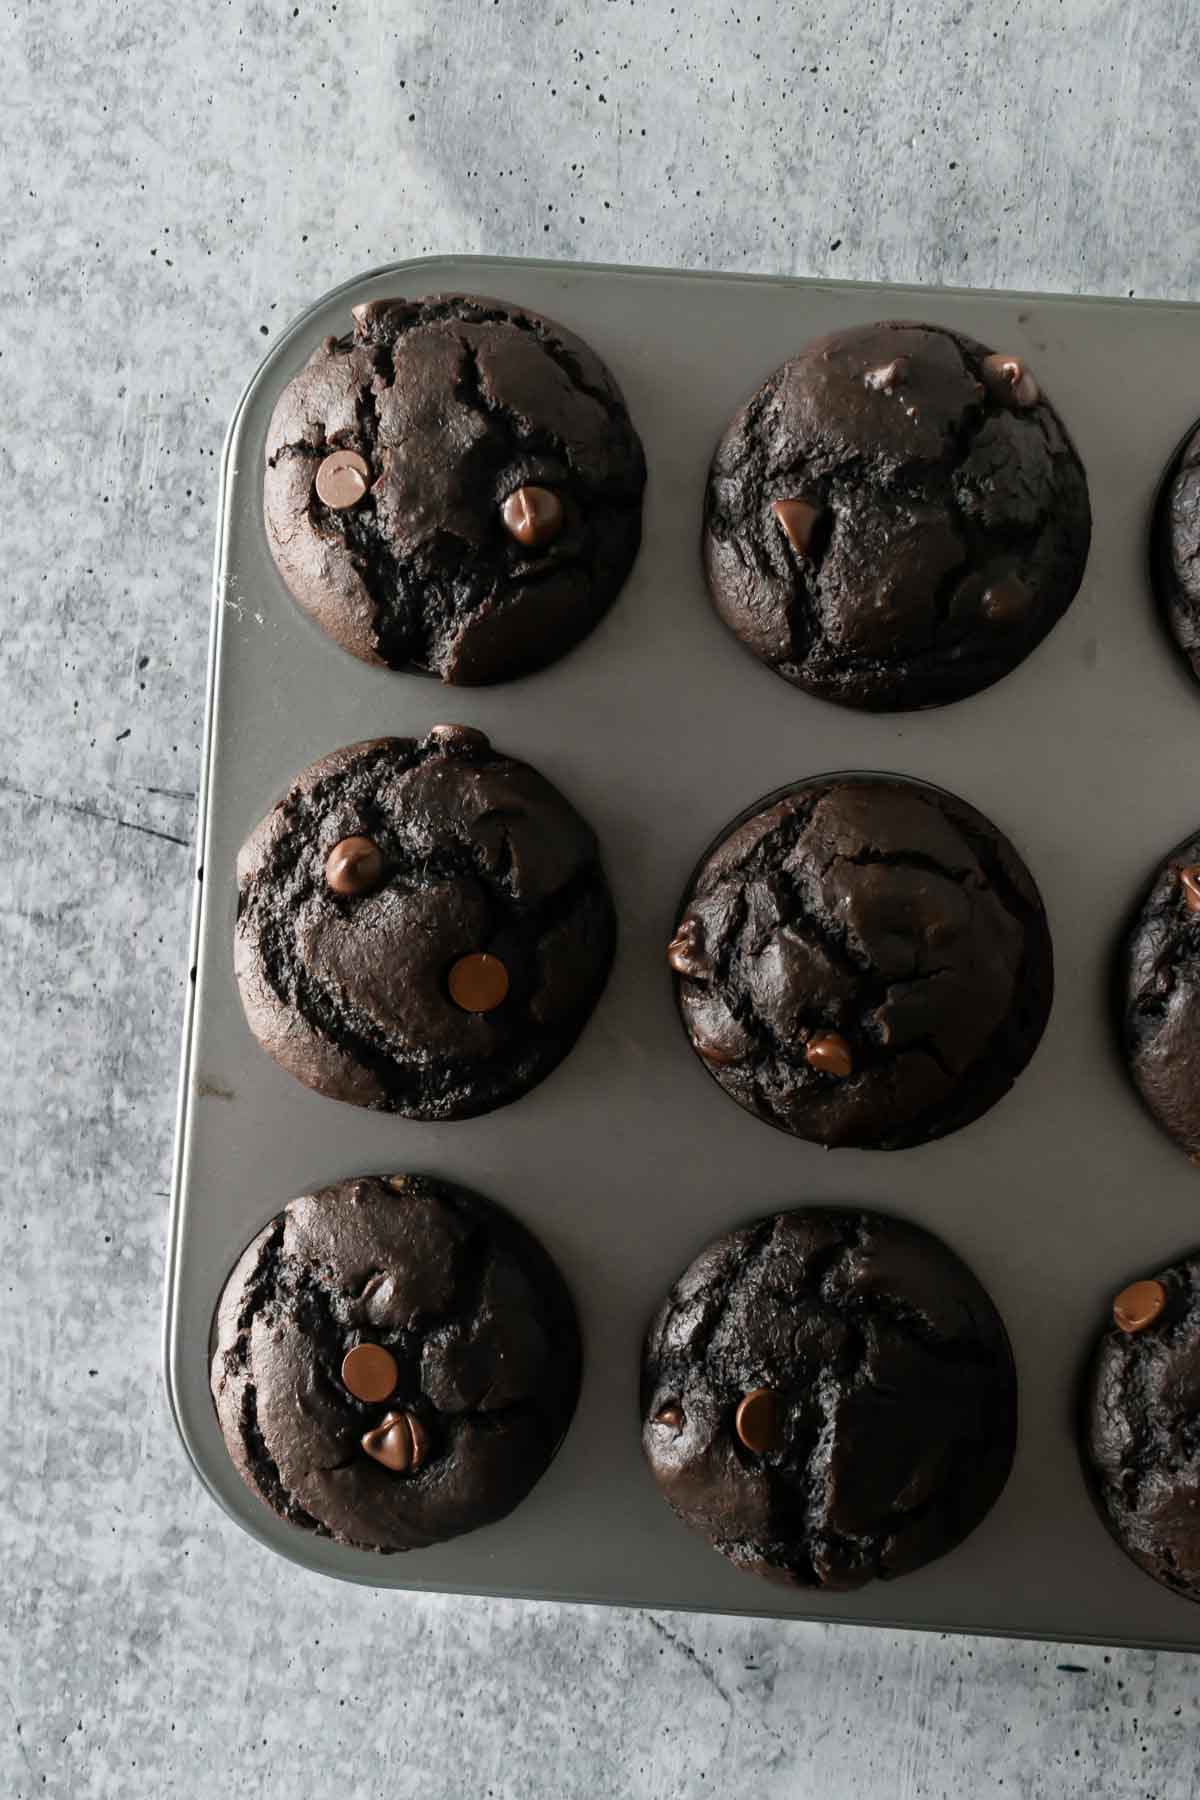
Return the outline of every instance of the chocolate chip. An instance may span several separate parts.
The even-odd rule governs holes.
[[[809,1040],[805,1050],[805,1059],[809,1066],[820,1072],[839,1078],[849,1077],[853,1070],[853,1057],[849,1044],[839,1033],[828,1032],[815,1035]]]
[[[809,556],[816,526],[824,510],[801,499],[783,499],[772,502],[772,510],[796,554],[804,559]]]
[[[688,1020],[688,1029],[693,1046],[703,1061],[716,1068],[733,1066],[744,1060],[753,1051],[753,1041],[749,1033],[717,995],[702,996],[700,1005],[691,1009]]]
[[[361,455],[354,451],[337,450],[324,457],[317,470],[315,484],[318,499],[333,510],[345,510],[356,506],[367,493],[370,477],[370,467]]]
[[[1131,1335],[1140,1332],[1155,1322],[1163,1311],[1167,1298],[1166,1288],[1155,1278],[1131,1283],[1117,1295],[1113,1303],[1113,1316],[1116,1326],[1123,1332]]]
[[[455,723],[433,725],[428,734],[428,739],[447,751],[454,752],[483,751],[490,749],[490,740],[484,732],[466,725]]]
[[[984,383],[994,398],[1020,409],[1031,407],[1040,400],[1040,390],[1036,381],[1020,357],[1002,354],[990,354],[982,360],[980,370]]]
[[[705,957],[703,928],[699,919],[690,916],[683,920],[668,947],[667,958],[670,967],[677,975],[699,980],[704,979],[708,972],[708,965]]]
[[[1032,596],[1027,586],[1015,574],[1008,574],[985,589],[981,599],[981,610],[988,619],[998,625],[1014,624],[1028,612]]]
[[[460,958],[450,969],[448,980],[451,997],[462,1010],[473,1013],[489,1013],[500,1005],[508,993],[509,977],[504,963],[497,957],[483,953],[471,953]]]
[[[367,1432],[361,1439],[361,1446],[365,1453],[391,1471],[402,1474],[415,1473],[422,1465],[428,1453],[428,1437],[420,1420],[411,1411],[389,1412],[378,1426]]]
[[[542,548],[558,536],[563,524],[563,507],[558,495],[544,487],[529,485],[516,489],[503,503],[502,517],[505,527],[513,538],[527,548]]]
[[[348,1390],[359,1400],[372,1403],[386,1400],[395,1390],[399,1372],[395,1357],[381,1345],[361,1342],[346,1353],[341,1364],[341,1378]]]
[[[680,1429],[684,1422],[684,1414],[678,1405],[671,1404],[664,1407],[653,1416],[653,1423],[664,1425],[676,1431]]]
[[[325,865],[325,880],[333,891],[344,896],[360,896],[374,891],[381,883],[383,872],[383,857],[378,845],[368,837],[355,835],[340,840],[329,853]]]
[[[909,358],[900,355],[885,364],[868,371],[863,377],[865,385],[873,390],[891,394],[897,385],[908,377],[910,368]]]
[[[1200,912],[1200,865],[1179,868],[1179,880],[1183,889],[1186,906],[1190,912]]]
[[[739,1403],[735,1418],[735,1429],[738,1437],[745,1447],[756,1454],[763,1454],[778,1446],[778,1411],[775,1394],[769,1387],[761,1387],[745,1395]]]

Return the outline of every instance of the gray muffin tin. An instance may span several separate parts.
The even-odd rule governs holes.
[[[433,258],[366,274],[323,298],[286,331],[252,379],[233,420],[223,461],[190,994],[185,1025],[167,1278],[165,1348],[169,1397],[184,1444],[206,1486],[246,1531],[308,1569],[380,1586],[696,1609],[1153,1646],[1200,1647],[1200,1608],[1156,1586],[1110,1541],[1082,1482],[1073,1429],[1079,1370],[1117,1288],[1200,1242],[1200,1179],[1144,1113],[1117,1059],[1109,1007],[1112,949],[1153,864],[1200,821],[1200,695],[1158,620],[1146,582],[1146,529],[1157,480],[1200,405],[1200,324],[1187,306],[704,275],[470,258]],[[874,718],[809,699],[760,666],[719,623],[706,597],[697,544],[707,461],[731,413],[779,362],[824,330],[885,317],[927,318],[1027,358],[1068,424],[1089,473],[1095,530],[1084,588],[1047,642],[990,690],[935,712]],[[354,301],[443,290],[497,295],[549,314],[585,337],[613,368],[645,444],[649,471],[641,557],[609,616],[577,650],[539,675],[488,689],[453,689],[357,663],[300,614],[275,570],[262,532],[261,479],[265,430],[277,393],[325,335],[347,331]],[[236,849],[298,771],[332,748],[378,734],[417,734],[442,719],[469,721],[556,782],[597,829],[618,906],[621,938],[611,983],[574,1051],[531,1095],[485,1118],[433,1126],[364,1111],[307,1092],[259,1051],[244,1023],[232,972]],[[871,1206],[916,1220],[945,1238],[989,1288],[1009,1328],[1020,1375],[1021,1422],[1015,1470],[998,1505],[964,1545],[922,1571],[845,1597],[786,1590],[738,1572],[676,1521],[654,1488],[640,1455],[637,1383],[641,1332],[661,1295],[709,1237],[771,1210],[821,1203]],[[756,1122],[718,1091],[683,1038],[664,957],[684,883],[704,846],[756,797],[800,777],[847,767],[911,774],[962,794],[1013,839],[1045,896],[1058,967],[1054,1011],[1040,1048],[1011,1093],[978,1122],[946,1140],[898,1153],[824,1152]],[[434,1549],[389,1558],[353,1551],[285,1526],[242,1485],[223,1448],[207,1391],[210,1330],[218,1292],[243,1246],[290,1197],[358,1172],[423,1171],[464,1182],[513,1210],[558,1259],[580,1307],[587,1365],[577,1417],[552,1468],[508,1520]]]

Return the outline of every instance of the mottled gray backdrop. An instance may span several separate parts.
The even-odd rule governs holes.
[[[0,1793],[6,1796],[320,1797],[664,1797],[717,1793],[893,1799],[1043,1794],[1191,1796],[1197,1759],[1196,1667],[1188,1658],[366,1592],[320,1582],[255,1546],[203,1494],[174,1439],[159,1384],[159,1300],[188,912],[217,460],[231,405],[271,336],[317,293],[364,266],[433,251],[485,252],[1200,299],[1197,126],[1200,18],[1186,0],[805,0],[800,4],[343,0],[7,3],[0,18],[0,453],[4,758],[0,768],[0,1134],[8,1175],[1,1211]]]

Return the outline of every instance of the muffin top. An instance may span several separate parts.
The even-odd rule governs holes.
[[[643,1448],[660,1490],[679,1516],[743,1569],[799,1586],[846,1589],[909,1572],[954,1546],[976,1526],[1000,1494],[1012,1463],[1016,1424],[1016,1379],[1005,1330],[987,1294],[964,1264],[935,1237],[905,1222],[866,1212],[822,1208],[777,1214],[718,1239],[700,1254],[671,1290],[648,1330],[643,1360]]]
[[[668,958],[676,976],[679,1011],[693,1046],[714,1079],[747,1110],[791,1133],[826,1145],[895,1149],[943,1135],[975,1119],[1005,1092],[1031,1056],[1048,1018],[1053,986],[1050,938],[1036,887],[1016,852],[998,830],[964,801],[918,781],[854,774],[814,778],[767,797],[731,826],[701,863],[686,896]]]
[[[1173,1265],[1131,1283],[1115,1297],[1111,1322],[1096,1345],[1086,1397],[1083,1430],[1085,1454],[1102,1516],[1122,1549],[1146,1572],[1184,1598],[1200,1601],[1200,1462],[1196,1429],[1200,1411],[1200,1252],[1194,1252]]]
[[[218,1308],[211,1391],[231,1458],[251,1490],[287,1522],[361,1548],[388,1551],[419,1549],[502,1518],[527,1494],[548,1465],[571,1420],[580,1381],[580,1347],[573,1305],[555,1265],[533,1237],[509,1215],[467,1190],[428,1178],[409,1175],[348,1180],[292,1201],[250,1244],[228,1280]]]
[[[297,601],[344,648],[369,661],[469,685],[499,682],[551,663],[586,635],[606,611],[630,570],[639,542],[645,458],[614,378],[586,344],[556,323],[506,302],[461,295],[370,301],[354,308],[352,334],[326,340],[279,397],[268,431],[263,502],[268,541],[283,578]]]
[[[1155,590],[1172,633],[1195,675],[1200,680],[1200,426],[1195,427],[1170,463],[1157,501],[1152,528],[1151,561]]]
[[[616,939],[613,907],[593,832],[558,791],[532,768],[493,749],[484,734],[466,726],[435,726],[424,740],[385,737],[338,750],[307,769],[250,835],[239,854],[234,964],[247,1021],[263,1048],[299,1081],[331,1097],[427,1120],[459,1119],[491,1110],[514,1100],[550,1072],[574,1043],[606,982]]]
[[[821,698],[875,711],[939,706],[990,685],[1026,657],[1065,611],[1081,581],[1091,535],[1086,477],[1062,422],[1024,361],[939,326],[885,322],[852,328],[817,340],[775,372],[732,421],[714,456],[706,498],[703,554],[718,613],[749,649],[788,680]]]
[[[1157,1122],[1195,1160],[1200,1158],[1200,831],[1181,842],[1159,867],[1134,921],[1125,946],[1122,1032],[1127,1063],[1137,1088]]]

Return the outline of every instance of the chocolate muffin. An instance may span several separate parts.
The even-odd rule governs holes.
[[[1091,535],[1086,475],[1064,426],[1024,361],[942,327],[882,321],[820,338],[776,371],[735,417],[717,449],[708,482],[703,543],[707,574],[717,613],[750,650],[787,680],[825,700],[877,711],[932,707],[954,701],[992,684],[1022,661],[1065,612],[1082,579]]]
[[[610,606],[632,566],[640,538],[644,456],[615,380],[589,347],[563,327],[520,306],[461,294],[367,302],[353,308],[353,333],[326,340],[281,394],[268,430],[263,504],[268,541],[284,580],[298,602],[342,647],[369,662],[475,685],[502,681],[551,663],[587,635]]]
[[[461,1119],[508,1104],[545,1077],[570,1049],[604,988],[615,948],[615,917],[594,834],[561,794],[531,767],[493,750],[483,732],[444,724],[422,741],[387,737],[338,750],[307,769],[248,838],[239,855],[235,970],[248,1023],[263,1048],[299,1081],[331,1097],[424,1120]]]
[[[970,1270],[935,1237],[914,1226],[872,1213],[830,1209],[780,1213],[714,1241],[697,1257],[668,1295],[646,1335],[642,1380],[643,1447],[658,1486],[676,1514],[740,1568],[796,1587],[850,1589],[910,1572],[948,1551],[976,1527],[999,1496],[1012,1465],[1016,1427],[1016,1376],[1005,1330],[993,1304]]]
[[[1102,1516],[1120,1547],[1151,1576],[1186,1599],[1200,1600],[1200,1358],[1200,1251],[1153,1276],[1133,1282],[1115,1297],[1111,1324],[1098,1341],[1085,1392],[1083,1439],[1085,1462]]]
[[[1200,424],[1187,437],[1167,468],[1155,507],[1151,532],[1151,569],[1154,588],[1172,634],[1194,673],[1200,680]]]
[[[549,1465],[571,1421],[580,1385],[580,1346],[574,1307],[557,1268],[532,1235],[502,1210],[465,1189],[422,1176],[350,1179],[292,1201],[248,1246],[229,1279],[218,1306],[211,1386],[221,1431],[239,1475],[261,1500],[286,1522],[359,1548],[388,1552],[423,1548],[503,1518],[526,1496]]]
[[[1154,1118],[1194,1161],[1200,1161],[1200,831],[1180,843],[1160,867],[1139,910],[1124,947],[1121,971],[1122,1037],[1125,1059],[1135,1084]]]
[[[693,1047],[714,1079],[740,1105],[770,1124],[823,1145],[894,1150],[941,1136],[975,1120],[1004,1094],[1033,1054],[1049,1015],[1053,988],[1051,944],[1043,908],[1032,878],[1010,843],[984,816],[956,797],[918,781],[863,773],[812,778],[769,795],[734,821],[705,856],[685,896],[678,928],[668,950],[681,1016]]]

